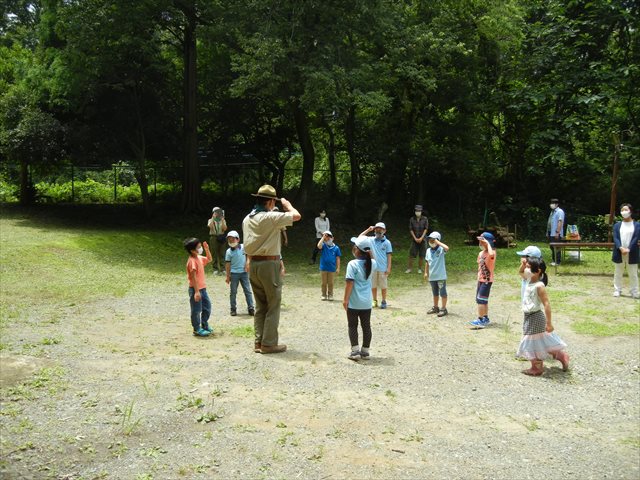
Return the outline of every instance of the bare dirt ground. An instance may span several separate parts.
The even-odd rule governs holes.
[[[555,281],[555,329],[568,344],[572,360],[570,372],[563,373],[556,362],[547,363],[544,377],[532,378],[519,373],[529,365],[513,359],[521,331],[518,281],[507,274],[496,280],[490,305],[492,327],[475,332],[465,327],[474,312],[475,281],[449,285],[450,315],[441,320],[425,314],[432,297],[416,274],[415,288],[394,291],[394,279],[390,278],[390,309],[373,311],[372,359],[355,363],[345,358],[349,350],[345,315],[340,302],[321,302],[318,287],[310,285],[311,272],[287,277],[280,331],[290,350],[277,356],[252,353],[251,316],[228,317],[228,290],[221,277],[209,277],[209,290],[214,302],[214,337],[205,339],[192,337],[182,275],[176,274],[154,288],[86,305],[70,305],[53,316],[45,304],[33,307],[30,323],[6,332],[1,362],[2,478],[113,479],[242,478],[394,479],[398,478],[523,479],[527,478],[638,479],[640,474],[640,346],[638,336],[596,337],[574,333],[570,324],[578,319],[574,312],[586,303],[606,311],[614,308],[607,276]],[[614,306],[623,319],[638,321],[638,302],[622,297]],[[338,282],[336,298],[342,296],[342,281]],[[244,298],[239,294],[239,307],[244,314]]]

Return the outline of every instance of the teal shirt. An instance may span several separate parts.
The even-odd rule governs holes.
[[[360,310],[372,309],[372,297],[370,276],[366,278],[365,260],[355,259],[348,263],[345,277],[347,281],[353,281],[353,287],[349,299],[348,308]],[[371,272],[375,271],[376,267],[376,261],[372,259],[372,268]]]
[[[429,281],[435,281],[446,280],[447,278],[445,262],[445,258],[446,252],[442,246],[439,246],[435,249],[428,247],[425,258],[429,266]]]

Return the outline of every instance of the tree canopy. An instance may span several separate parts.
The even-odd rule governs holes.
[[[549,197],[559,197],[579,211],[608,212],[614,153],[619,163],[618,198],[637,203],[640,180],[639,140],[640,98],[640,6],[627,0],[445,0],[441,1],[339,0],[139,0],[13,0],[4,2],[0,31],[0,152],[3,162],[21,165],[21,200],[31,202],[29,171],[53,169],[66,164],[104,164],[124,160],[133,165],[145,205],[149,209],[148,166],[182,168],[183,210],[200,209],[203,163],[221,172],[250,158],[261,179],[295,194],[303,209],[338,202],[352,212],[384,202],[398,210],[422,202],[430,211],[469,217],[488,206],[515,220],[547,203]]]

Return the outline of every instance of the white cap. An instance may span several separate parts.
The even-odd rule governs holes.
[[[358,248],[363,251],[367,251],[371,250],[371,245],[370,238],[366,236],[359,236],[357,237],[353,237],[351,238],[351,242],[355,244],[357,248]]]
[[[438,240],[441,240],[441,235],[439,232],[435,231],[431,232],[428,237],[431,238]]]
[[[219,211],[223,210],[219,207],[217,206],[213,208],[212,213],[216,213],[214,212]]]
[[[323,235],[327,235],[333,237],[332,233],[330,232],[332,231],[326,230],[328,231],[324,231],[323,234]]]
[[[527,246],[524,250],[516,252],[519,256],[525,257],[526,256],[534,258],[542,258],[542,253],[540,249],[538,247],[530,245],[531,246]]]
[[[381,228],[385,230],[386,230],[386,226],[383,222],[379,222],[375,224],[374,228]]]
[[[237,231],[233,230],[231,231],[229,231],[226,238],[231,237],[239,238],[239,235]]]

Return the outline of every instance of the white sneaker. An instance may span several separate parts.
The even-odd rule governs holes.
[[[621,293],[619,290],[615,290],[613,294],[614,297],[620,297]]]
[[[406,269],[404,273],[407,274],[411,273],[412,270],[410,269]]]
[[[420,274],[423,272],[421,271],[423,270],[419,269],[416,271]]]
[[[557,264],[555,262],[551,262],[551,264],[550,265],[555,267]]]

